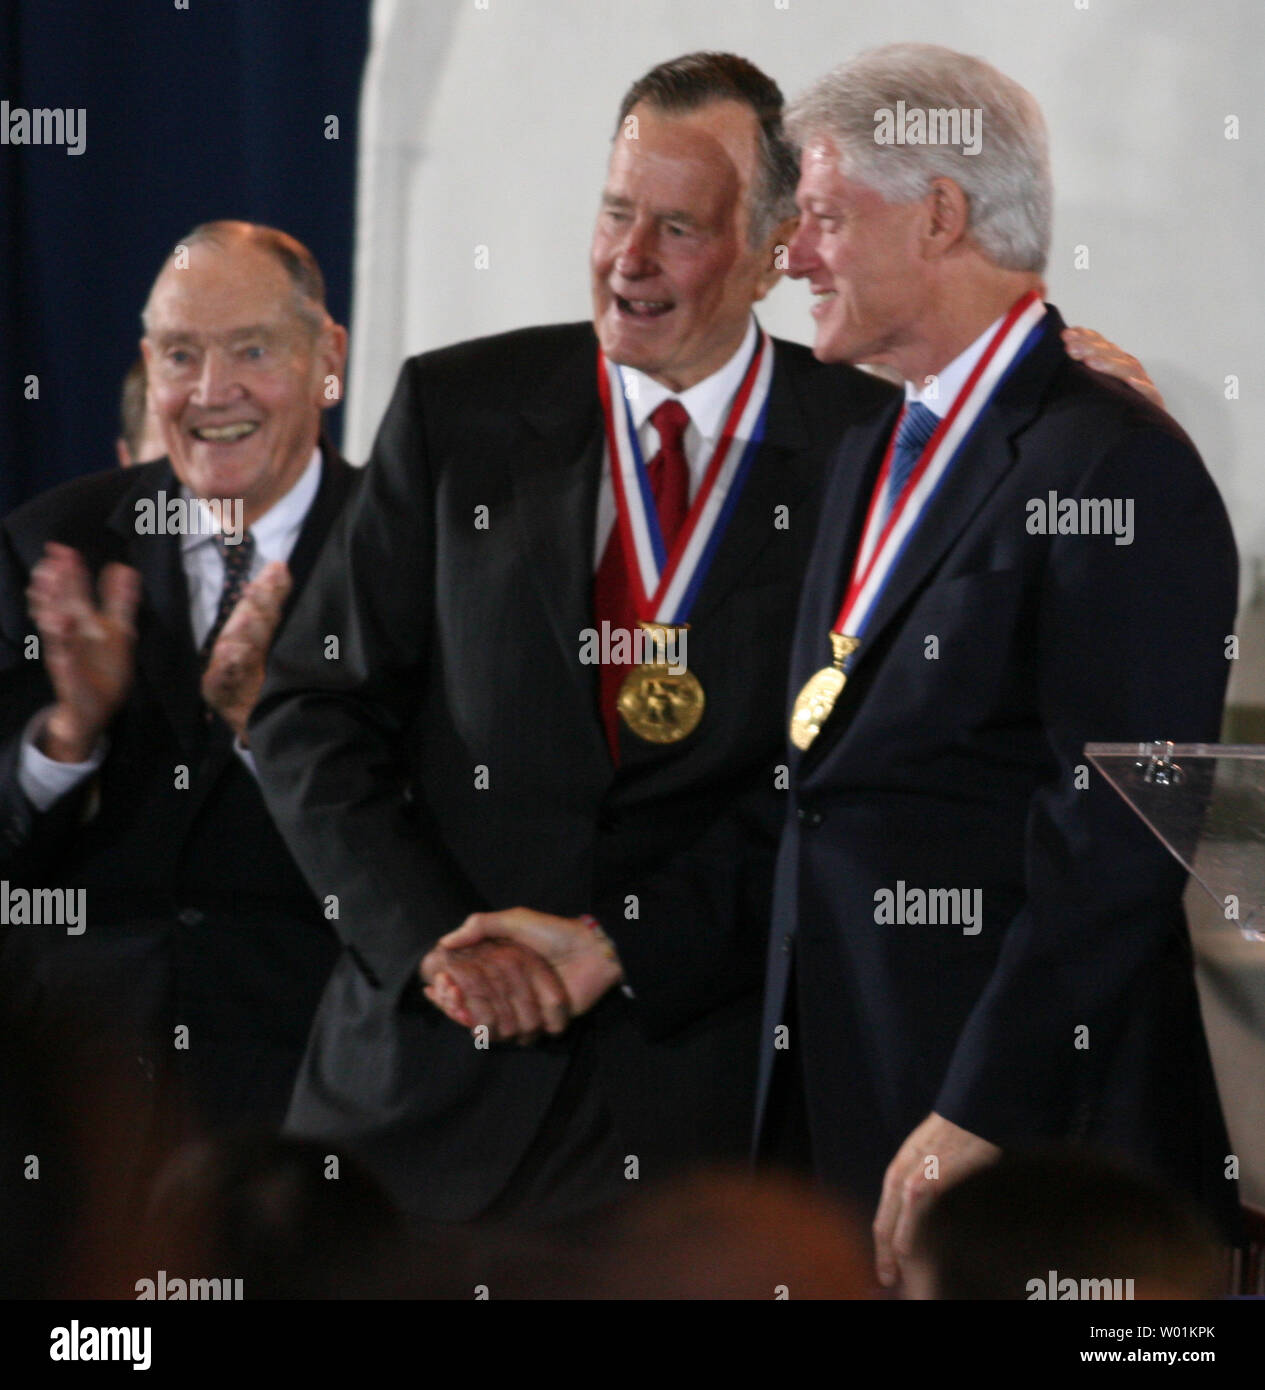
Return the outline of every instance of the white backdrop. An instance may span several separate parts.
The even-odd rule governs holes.
[[[1265,433],[1262,247],[1265,8],[1258,0],[795,0],[377,0],[362,111],[362,154],[347,453],[364,458],[404,355],[509,327],[588,316],[587,247],[618,101],[627,85],[655,62],[698,48],[722,48],[750,56],[792,96],[818,73],[865,47],[906,38],[940,42],[984,56],[1027,86],[1042,104],[1050,125],[1057,195],[1049,294],[1069,321],[1094,325],[1141,357],[1203,453],[1227,500],[1244,557],[1265,553],[1265,499],[1255,442]],[[760,315],[772,332],[808,342],[807,290],[788,281],[771,294]],[[1240,399],[1226,400],[1225,377],[1238,377]],[[1073,269],[1076,247],[1088,247],[1089,268]],[[1239,139],[1225,138],[1226,116],[1240,119]],[[482,246],[488,268],[475,267]]]
[[[619,97],[630,82],[658,61],[704,47],[747,55],[777,79],[789,98],[829,66],[866,47],[907,38],[938,42],[984,56],[1028,87],[1042,104],[1051,130],[1057,200],[1049,289],[1068,321],[1093,325],[1140,356],[1202,452],[1230,507],[1245,563],[1265,552],[1265,489],[1260,488],[1259,441],[1265,431],[1262,248],[1265,8],[1258,0],[793,0],[377,0],[362,111],[362,152],[347,454],[363,459],[405,355],[456,340],[530,324],[588,317],[587,248]],[[1265,1203],[1265,1143],[1259,1132],[1265,1073],[1265,947],[1244,953],[1228,935],[1200,932],[1210,1033],[1235,1138],[1245,1159],[1245,1194]],[[807,289],[784,282],[760,310],[773,333],[810,342]],[[1240,700],[1265,706],[1265,605],[1258,605],[1234,682]],[[1089,248],[1089,267],[1073,268],[1078,246]],[[1228,376],[1238,378],[1239,399],[1226,399]],[[1239,120],[1239,139],[1225,138],[1230,115]]]

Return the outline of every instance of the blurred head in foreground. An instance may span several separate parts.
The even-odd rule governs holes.
[[[161,432],[161,425],[148,400],[147,376],[144,357],[137,358],[125,375],[121,391],[119,431],[115,447],[119,464],[124,467],[158,460],[165,456],[166,451]]]
[[[853,1223],[837,1206],[806,1185],[783,1176],[754,1179],[744,1171],[702,1171],[630,1200],[582,1251],[563,1246],[523,1266],[501,1285],[509,1295],[625,1299],[693,1300],[863,1299],[873,1295],[864,1245]],[[551,1272],[549,1289],[542,1286],[544,1264]]]
[[[277,1136],[265,1131],[247,1131],[188,1144],[173,1155],[155,1182],[147,1223],[146,1258],[156,1266],[139,1272],[152,1280],[161,1267],[169,1279],[241,1279],[245,1299],[372,1297],[401,1296],[416,1292],[411,1254],[402,1219],[374,1179],[349,1156],[329,1153],[329,1145]]]
[[[947,1190],[923,1216],[904,1278],[908,1297],[926,1299],[1203,1299],[1217,1297],[1224,1289],[1224,1256],[1208,1228],[1181,1198],[1147,1177],[1088,1154],[1054,1150],[1030,1154],[1010,1153]]]

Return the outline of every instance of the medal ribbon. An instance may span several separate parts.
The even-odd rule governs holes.
[[[1036,290],[1027,292],[1012,306],[925,447],[904,490],[885,521],[880,521],[895,442],[904,411],[893,431],[870,502],[862,540],[841,608],[832,632],[861,637],[878,598],[902,554],[906,544],[1006,373],[1039,335],[1046,309]]]
[[[677,625],[686,622],[736,505],[752,461],[764,434],[773,361],[772,343],[763,328],[701,484],[670,555],[666,553],[650,481],[617,366],[598,352],[598,388],[602,405],[623,554],[636,557],[629,574],[631,597],[639,620]],[[748,441],[740,450],[732,448],[735,438]],[[617,398],[624,408],[613,408]]]

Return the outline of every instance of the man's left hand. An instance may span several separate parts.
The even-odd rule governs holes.
[[[535,952],[554,968],[566,991],[571,1016],[576,1016],[590,1010],[607,991],[623,979],[623,971],[609,938],[580,918],[566,918],[518,907],[502,911],[472,914],[457,930],[440,939],[438,945],[453,952],[489,939],[508,939]]]
[[[912,1132],[887,1168],[879,1207],[873,1225],[878,1281],[885,1287],[897,1287],[901,1277],[900,1262],[911,1255],[914,1232],[920,1216],[942,1190],[1000,1157],[1001,1148],[933,1113]]]
[[[1138,359],[1127,353],[1095,330],[1077,326],[1065,328],[1062,335],[1064,346],[1070,356],[1093,369],[1122,380],[1161,409],[1166,409],[1163,397]]]
[[[216,640],[201,682],[201,693],[207,704],[218,712],[242,742],[246,743],[246,726],[263,685],[267,656],[291,587],[291,577],[284,562],[275,561],[268,564],[256,579],[247,586]]]
[[[426,997],[456,1023],[471,1030],[485,1026],[489,1040],[499,1042],[512,1039],[524,1046],[534,1042],[544,1033],[557,1034],[565,1030],[570,1018],[565,988],[552,967],[535,952],[510,940],[489,938],[453,951],[437,944],[421,961],[419,971]]]

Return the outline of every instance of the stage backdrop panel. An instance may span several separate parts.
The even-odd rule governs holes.
[[[1265,44],[1265,7],[1254,0],[966,0],[640,0],[635,4],[568,0],[376,0],[362,106],[362,155],[357,223],[356,304],[346,440],[352,458],[365,455],[404,355],[459,339],[588,314],[587,249],[619,97],[628,84],[655,62],[702,47],[749,55],[793,95],[826,68],[867,47],[910,38],[941,43],[985,57],[1025,84],[1042,103],[1050,128],[1058,200],[1048,290],[1069,321],[1092,324],[1141,357],[1203,452],[1230,505],[1242,550],[1265,555],[1265,490],[1260,487],[1259,441],[1265,432],[1260,321],[1265,290],[1258,231],[1265,188],[1260,54]],[[804,285],[778,286],[761,314],[770,331],[807,342],[811,336]],[[1237,139],[1226,139],[1229,118],[1238,118]]]

